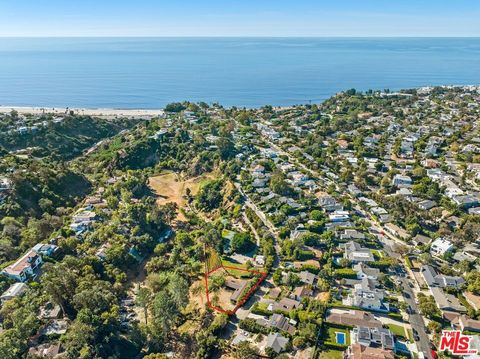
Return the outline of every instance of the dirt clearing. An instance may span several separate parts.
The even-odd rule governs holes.
[[[157,201],[157,205],[164,205],[167,203],[172,202],[176,203],[179,209],[186,207],[187,203],[186,194],[188,188],[192,196],[193,196],[197,193],[202,182],[209,179],[210,175],[204,175],[186,180],[182,180],[178,174],[172,172],[168,172],[149,178],[149,185],[158,196]],[[184,215],[179,210],[178,212],[177,220],[183,221],[186,220]]]

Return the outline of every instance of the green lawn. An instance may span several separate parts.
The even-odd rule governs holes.
[[[246,277],[250,278],[253,274],[252,273],[240,270],[237,270],[229,268],[225,268],[226,271],[230,274],[236,277]],[[222,258],[222,264],[225,266],[230,266],[243,269],[246,269],[246,265],[241,263],[237,263],[229,260],[225,258]]]
[[[233,239],[233,235],[234,236],[236,232],[225,229],[223,230],[222,231],[222,237],[229,240]]]
[[[327,327],[327,336],[324,340],[324,342],[330,343],[337,344],[336,337],[336,333],[339,332],[344,333],[346,338],[346,342],[342,345],[348,346],[350,343],[350,331],[347,329],[332,327],[328,326],[330,327]]]
[[[343,351],[328,349],[330,350],[328,350],[321,352],[320,351],[319,359],[342,359],[343,357]]]
[[[414,342],[414,337],[412,329],[409,329],[407,330],[408,334],[408,339],[410,342]]]
[[[399,325],[394,324],[390,324],[389,323],[388,328],[394,335],[405,338],[406,336],[405,332],[405,328]]]

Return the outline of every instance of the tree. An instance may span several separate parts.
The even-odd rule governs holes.
[[[45,291],[52,301],[60,306],[65,314],[71,313],[72,308],[71,304],[78,284],[78,279],[75,273],[69,270],[67,263],[72,260],[67,256],[63,262],[55,265],[48,263],[44,264],[44,273],[42,277],[43,285]],[[72,261],[76,263],[76,260]]]
[[[466,278],[467,282],[467,289],[473,293],[478,295],[479,293],[480,295],[480,273],[477,271],[473,271],[468,274]]]
[[[140,287],[138,290],[136,297],[136,304],[143,309],[144,313],[145,320],[145,324],[148,325],[148,308],[150,304],[151,298],[151,294],[150,290],[146,287]]]
[[[93,325],[84,323],[79,321],[75,321],[70,327],[65,336],[65,348],[70,357],[75,358],[80,358],[85,359],[90,358],[95,356],[93,345],[95,338],[95,328]]]
[[[433,297],[434,296],[427,296],[422,293],[418,293],[418,299],[419,303],[418,306],[420,310],[421,313],[425,316],[429,318],[432,318],[436,316],[440,316],[440,312]]]
[[[220,156],[221,160],[226,160],[231,159],[234,155],[235,157],[235,146],[231,139],[227,137],[220,137],[217,142],[218,149]]]
[[[279,285],[282,283],[282,272],[281,268],[277,268],[274,272],[272,276],[272,281],[273,279],[274,284],[278,286]]]
[[[172,222],[176,217],[177,215],[178,207],[177,203],[173,202],[169,202],[159,208],[159,214],[161,219],[169,226],[171,226]]]
[[[233,251],[239,253],[247,253],[253,250],[255,246],[255,244],[252,239],[250,235],[247,233],[235,233],[234,237],[232,239],[230,244]]]
[[[196,196],[196,200],[199,208],[205,211],[210,211],[215,209],[219,207],[222,201],[223,197],[222,192],[223,182],[220,180],[215,180],[209,182],[202,186]]]
[[[234,354],[234,358],[237,359],[254,359],[258,358],[259,353],[258,352],[250,343],[246,341],[242,341],[242,342],[238,344],[235,350]]]
[[[435,321],[431,320],[428,324],[427,326],[428,330],[432,333],[440,333],[440,332],[442,328],[441,324]]]
[[[294,192],[293,188],[287,183],[285,179],[285,176],[281,171],[277,170],[272,174],[270,181],[270,187],[272,191],[280,195],[287,196],[291,196]]]

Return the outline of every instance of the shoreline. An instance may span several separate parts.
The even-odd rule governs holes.
[[[64,115],[72,111],[76,114],[80,115],[99,116],[149,116],[151,117],[165,114],[163,109],[132,109],[110,108],[77,108],[53,107],[19,106],[0,105],[0,113],[8,113],[14,110],[21,114],[32,114],[36,115],[47,114]]]

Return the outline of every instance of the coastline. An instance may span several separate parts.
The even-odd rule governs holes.
[[[104,117],[113,117],[122,116],[131,117],[142,116],[151,117],[163,115],[164,111],[163,109],[130,109],[108,108],[77,108],[47,107],[14,106],[2,105],[0,108],[0,113],[8,113],[14,110],[23,115],[28,114],[40,115],[45,114],[64,115],[73,110],[75,114],[84,115]]]

